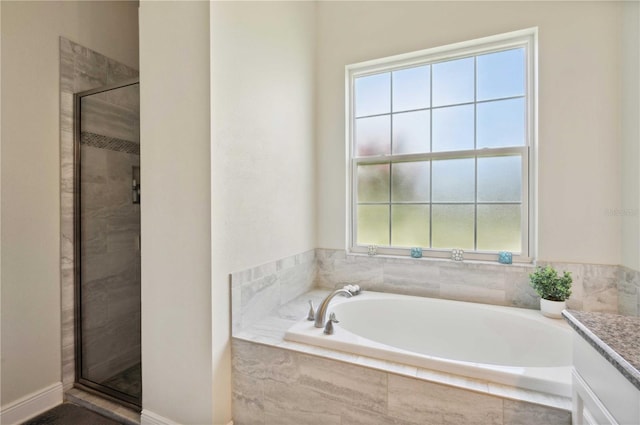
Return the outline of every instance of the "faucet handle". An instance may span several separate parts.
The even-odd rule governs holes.
[[[315,319],[315,313],[312,300],[308,300],[309,306],[310,306],[307,318],[308,321],[314,321]]]
[[[327,335],[332,335],[334,332],[334,328],[333,323],[339,323],[339,322],[336,318],[335,313],[331,312],[333,313],[330,313],[329,319],[325,325],[323,333]]]

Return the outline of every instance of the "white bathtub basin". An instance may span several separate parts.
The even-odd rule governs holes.
[[[324,335],[322,329],[315,328],[312,322],[304,320],[291,327],[284,336],[286,340],[304,343],[418,367],[566,397],[571,396],[571,339],[570,328],[564,321],[543,317],[538,311],[463,302],[371,292],[367,291],[351,299],[335,298],[328,312],[335,312],[340,323],[336,325],[334,335]]]

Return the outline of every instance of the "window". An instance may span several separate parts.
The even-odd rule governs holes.
[[[409,255],[410,247],[422,247],[425,256],[448,257],[452,248],[465,249],[465,258],[494,260],[498,251],[512,251],[515,261],[528,261],[532,255],[533,225],[532,150],[535,138],[535,30],[525,30],[508,34],[355,65],[347,66],[347,90],[350,193],[350,243],[352,252],[366,252],[369,245],[376,245],[381,254]]]

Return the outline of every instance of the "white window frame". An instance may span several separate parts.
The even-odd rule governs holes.
[[[516,153],[522,156],[522,216],[521,220],[522,242],[522,253],[513,253],[513,262],[530,263],[536,258],[537,198],[537,128],[538,124],[537,97],[538,28],[530,28],[522,30],[375,60],[345,66],[345,79],[346,167],[348,176],[346,189],[347,199],[347,232],[346,241],[347,251],[351,253],[367,253],[369,247],[356,245],[357,179],[356,172],[358,164],[387,163],[393,158],[407,161],[441,159],[449,157],[456,158],[483,156],[476,150],[449,152],[431,152],[423,154],[382,155],[357,159],[354,156],[354,135],[355,131],[354,102],[354,79],[363,76],[465,57],[479,55],[514,48],[525,47],[526,120],[525,145],[520,147],[496,148],[486,149],[486,156],[496,156]],[[498,256],[496,252],[466,251],[464,260],[496,261]],[[410,248],[379,247],[376,253],[383,255],[410,256]],[[451,250],[424,248],[423,257],[440,258],[451,258]]]

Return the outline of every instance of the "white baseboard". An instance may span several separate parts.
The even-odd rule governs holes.
[[[141,413],[141,425],[179,425],[179,424],[169,419],[148,410],[143,409]],[[226,425],[233,425],[233,421],[231,421]]]
[[[40,414],[62,403],[63,401],[63,387],[61,381],[39,391],[37,391],[4,406],[0,407],[0,424],[5,425],[10,425],[19,424]]]
[[[179,425],[178,423],[146,409],[143,409],[141,413],[141,425]]]

